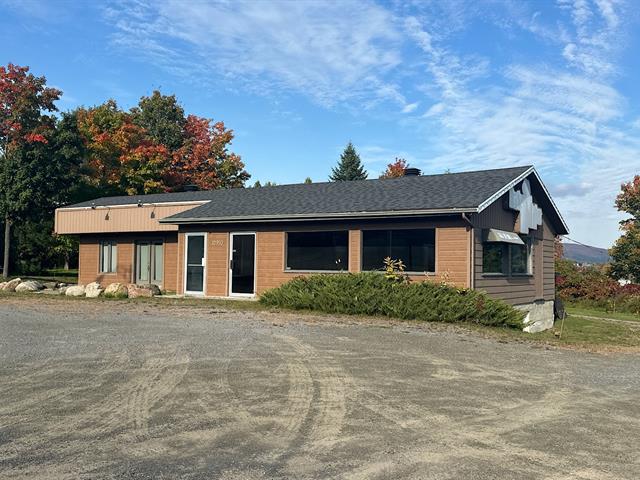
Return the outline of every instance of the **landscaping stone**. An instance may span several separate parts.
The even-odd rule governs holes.
[[[86,295],[85,294],[85,286],[83,285],[78,285],[74,286],[71,286],[66,288],[65,293],[66,296],[78,297]]]
[[[99,296],[103,291],[100,284],[97,282],[92,282],[85,287],[85,293],[86,297],[91,298],[95,298]]]
[[[143,286],[132,284],[127,285],[128,294],[129,298],[148,297],[154,297],[154,291],[148,286]]]
[[[5,291],[14,292],[17,286],[21,283],[22,283],[22,279],[20,278],[15,278],[5,283],[2,289]]]
[[[162,294],[161,290],[160,289],[157,285],[153,284],[149,284],[151,285],[145,285],[145,287],[149,288],[153,293],[154,296],[158,296]]]
[[[3,288],[6,284],[8,282],[0,282],[0,290],[3,290]]]
[[[104,295],[107,297],[118,298],[125,298],[129,296],[127,285],[120,283],[113,283],[108,285],[104,291]]]
[[[59,286],[58,282],[43,282],[44,287],[48,289],[55,289]]]
[[[15,287],[15,292],[35,292],[41,290],[45,288],[41,282],[33,280],[28,280],[21,283]]]

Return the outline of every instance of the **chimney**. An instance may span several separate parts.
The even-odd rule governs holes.
[[[183,186],[183,191],[186,192],[191,192],[198,191],[199,189],[197,185],[192,184],[188,184]]]
[[[421,174],[421,170],[417,168],[411,167],[407,167],[409,168],[405,168],[404,172],[404,176],[420,176]]]

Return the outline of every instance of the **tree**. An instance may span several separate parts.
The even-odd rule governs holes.
[[[218,122],[212,125],[210,120],[192,115],[188,115],[185,126],[185,139],[183,145],[174,153],[171,168],[171,174],[177,176],[179,182],[186,184],[194,184],[203,189],[209,189],[243,187],[245,183],[250,177],[244,168],[244,164],[239,156],[228,151],[228,147],[234,138],[233,131],[226,128],[223,122]]]
[[[133,123],[144,129],[155,143],[160,145],[164,145],[168,150],[173,151],[179,149],[183,143],[186,120],[184,110],[178,103],[175,95],[163,95],[157,90],[149,97],[141,96],[138,106],[131,109],[131,115]]]
[[[394,162],[388,164],[386,170],[381,174],[379,178],[381,179],[396,178],[404,176],[406,168],[409,167],[405,159],[396,157]]]
[[[313,183],[312,179],[310,177],[306,177],[304,181],[305,184],[309,184]]]
[[[9,258],[12,223],[25,218],[28,214],[50,200],[47,195],[58,186],[50,176],[49,166],[51,150],[47,148],[50,136],[55,124],[54,118],[43,113],[57,111],[54,102],[59,99],[61,92],[54,88],[46,87],[46,77],[37,77],[30,73],[28,67],[20,67],[10,63],[5,67],[0,65],[0,213],[5,221],[3,276],[7,277],[9,273]]]
[[[621,191],[616,199],[615,205],[619,211],[627,213],[630,217],[620,222],[623,233],[610,250],[610,254],[612,258],[610,273],[615,279],[627,279],[636,282],[640,282],[640,175],[636,175],[632,181],[621,186]]]
[[[368,175],[362,164],[359,156],[351,142],[349,142],[341,155],[340,161],[337,166],[333,168],[329,180],[334,182],[339,181],[364,180],[367,179]]]

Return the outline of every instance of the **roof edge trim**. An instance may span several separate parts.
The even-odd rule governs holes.
[[[477,213],[480,213],[487,208],[493,203],[517,184],[533,173],[540,184],[545,194],[554,210],[564,229],[568,233],[569,229],[563,217],[540,176],[534,166],[532,166],[507,184],[478,206]]]
[[[139,203],[133,203],[131,204],[103,205],[72,207],[74,206],[66,207],[60,207],[56,208],[56,211],[69,211],[80,210],[103,209],[111,209],[124,208],[137,207]],[[140,206],[144,207],[155,206],[165,206],[188,205],[192,205],[196,206],[203,205],[210,202],[210,200],[194,201],[185,201],[163,202],[141,202]]]
[[[231,223],[264,222],[293,221],[316,220],[320,220],[342,218],[375,218],[396,217],[405,216],[409,217],[421,215],[441,215],[467,213],[476,213],[477,209],[474,207],[456,208],[424,210],[383,211],[369,212],[352,212],[321,214],[306,214],[284,215],[276,216],[272,215],[268,215],[233,217],[225,217],[177,218],[173,220],[171,216],[159,220],[159,223],[168,224],[188,224],[211,223]]]

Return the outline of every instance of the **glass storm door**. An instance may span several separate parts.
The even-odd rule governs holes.
[[[239,296],[246,295],[253,295],[255,292],[255,234],[251,233],[231,233],[230,290],[230,294]]]
[[[185,293],[200,294],[204,294],[204,286],[206,254],[205,250],[205,234],[186,234],[186,252]]]
[[[136,242],[136,284],[149,284],[162,285],[163,279],[163,243],[160,241],[144,241],[140,242]]]

